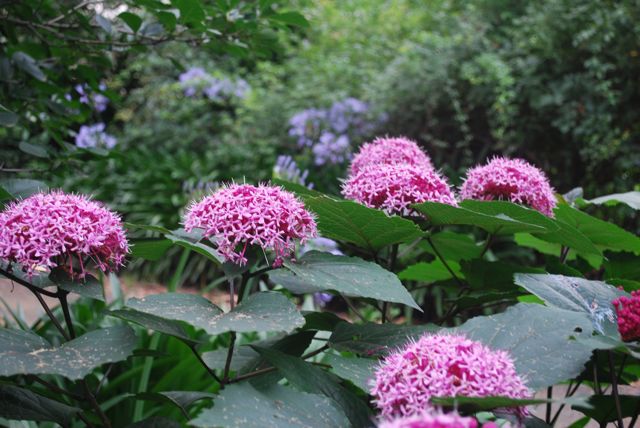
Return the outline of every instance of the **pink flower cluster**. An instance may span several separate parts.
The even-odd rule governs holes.
[[[54,191],[47,193],[39,193],[21,201],[9,204],[4,211],[0,213],[0,258],[12,263],[18,263],[30,276],[38,268],[68,267],[69,273],[74,273],[74,263],[78,263],[75,269],[83,276],[86,261],[93,261],[100,270],[107,271],[121,266],[129,249],[124,230],[119,216],[95,202],[82,195],[66,194],[60,191]]]
[[[276,254],[276,266],[282,262],[282,258],[290,256],[295,251],[295,240],[299,239],[303,244],[306,239],[317,236],[317,230],[314,218],[305,208],[302,202],[294,195],[279,187],[263,185],[232,184],[219,189],[214,193],[189,207],[185,216],[184,226],[188,232],[196,228],[204,229],[204,235],[214,240],[220,253],[229,261],[241,265],[247,262],[245,254],[248,245],[257,245],[265,249],[273,249]]]
[[[408,416],[435,409],[430,402],[431,397],[443,397],[466,396],[474,397],[495,396],[504,396],[512,398],[528,398],[531,394],[516,372],[511,358],[507,352],[493,350],[478,342],[470,340],[461,335],[439,334],[427,334],[386,357],[376,371],[371,391],[376,405],[380,410],[383,418],[398,416]],[[526,409],[520,409],[521,414],[526,414]]]
[[[473,167],[467,171],[466,178],[460,189],[460,199],[495,200],[505,200],[528,206],[548,216],[553,217],[553,210],[557,204],[553,189],[550,185],[549,181],[545,174],[538,168],[521,159],[511,159],[503,157],[495,157],[485,165]]]
[[[631,297],[622,296],[612,301],[617,313],[618,323],[618,329],[623,340],[628,342],[631,341],[640,340],[640,290],[631,291]]]
[[[369,207],[381,209],[390,214],[412,215],[414,211],[408,207],[413,204],[431,201],[457,206],[455,197],[445,179],[432,169],[406,164],[379,164],[363,168],[356,173],[349,176],[342,186],[342,194],[347,198]]]
[[[388,164],[407,164],[414,165],[422,169],[433,170],[433,166],[429,157],[414,141],[401,137],[386,137],[382,138],[376,138],[373,142],[364,144],[359,151],[354,157],[350,166],[350,174],[354,175],[366,167],[373,165]]]
[[[456,413],[452,413],[446,414],[438,412],[428,413],[430,412],[423,412],[415,415],[402,417],[391,420],[384,421],[379,424],[377,428],[478,428],[477,422],[474,418],[461,416]],[[485,424],[482,428],[490,428],[489,424]]]

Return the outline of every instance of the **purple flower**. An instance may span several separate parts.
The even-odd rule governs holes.
[[[85,125],[81,126],[75,138],[75,143],[78,148],[94,148],[103,147],[107,149],[113,149],[117,143],[117,139],[113,136],[105,132],[105,123],[98,123],[93,125]]]
[[[75,92],[79,95],[78,101],[83,104],[90,105],[99,113],[105,111],[110,101],[109,98],[102,94],[98,93],[93,93],[90,87],[86,84],[79,84],[74,87]],[[100,83],[98,88],[102,91],[105,91],[107,88],[104,83]],[[66,94],[65,97],[70,102],[73,98],[71,94]]]
[[[331,302],[334,296],[332,294],[321,292],[317,292],[313,294],[313,300],[315,305],[319,307],[325,307],[327,303]]]
[[[313,183],[305,183],[308,176],[308,170],[301,171],[291,156],[287,155],[279,155],[274,166],[273,171],[274,178],[277,178],[303,185],[310,189],[313,189]]]
[[[314,141],[318,138],[321,127],[326,118],[326,113],[324,110],[314,109],[307,109],[296,114],[290,119],[289,124],[290,126],[289,135],[297,138],[298,147],[308,147],[313,145]]]
[[[337,136],[330,132],[323,132],[320,137],[319,141],[313,146],[312,151],[314,155],[314,162],[316,165],[335,164],[346,161],[349,157],[350,149],[349,138],[345,135],[339,135]]]
[[[192,97],[202,93],[209,99],[213,101],[220,102],[227,101],[234,97],[239,98],[244,98],[250,89],[248,83],[243,79],[239,79],[235,82],[227,78],[217,78],[208,73],[202,67],[193,67],[179,75],[179,81],[184,89],[185,96]]]

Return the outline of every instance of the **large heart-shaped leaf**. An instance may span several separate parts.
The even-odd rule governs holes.
[[[540,298],[548,305],[559,308],[586,314],[592,322],[595,330],[602,334],[618,337],[616,313],[612,301],[618,297],[629,294],[601,281],[592,281],[581,278],[547,274],[515,274],[515,282]]]
[[[334,290],[349,296],[363,297],[390,302],[401,303],[419,310],[421,309],[395,275],[374,263],[368,262],[356,257],[339,256],[315,251],[310,251],[296,262],[290,261],[285,261],[285,266],[290,272],[281,270],[275,271],[270,274],[271,279],[295,290],[308,290],[312,291],[325,290]],[[294,288],[294,283],[300,286]]]
[[[640,254],[640,238],[637,236],[611,223],[598,219],[565,204],[560,204],[554,211],[558,220],[562,221],[572,226],[577,229],[596,245],[602,248],[618,251],[626,251]]]
[[[0,385],[0,417],[12,420],[47,421],[55,422],[63,426],[70,426],[72,420],[81,409],[67,405],[35,393],[29,390],[11,385]]]
[[[539,226],[549,232],[557,231],[558,227],[553,220],[536,210],[525,207],[520,205],[505,201],[488,201],[466,200],[461,202],[461,207],[486,215],[502,218],[510,218],[526,224],[531,224]]]
[[[362,248],[375,252],[389,245],[410,242],[423,236],[423,232],[412,222],[397,216],[388,216],[382,211],[366,207],[353,201],[337,200],[325,196],[321,197],[305,197],[304,201],[307,208],[317,214],[319,232],[325,237],[336,240],[352,243]]]
[[[327,428],[349,426],[349,422],[341,411],[333,404],[331,400],[321,395],[302,392],[286,387],[275,385],[263,390],[257,390],[249,383],[229,384],[215,400],[215,405],[211,408],[204,410],[194,419],[189,424],[196,427],[217,427],[222,426],[230,428],[282,428],[323,427]]]
[[[430,325],[420,325],[410,326],[391,324],[375,324],[371,323],[363,324],[352,324],[345,322],[341,322],[336,328],[329,340],[329,345],[333,348],[339,351],[348,351],[369,356],[378,356],[387,354],[412,339],[418,338],[423,334],[436,331],[439,327]]]
[[[535,222],[531,223],[513,218],[503,213],[497,214],[487,214],[475,211],[465,207],[456,207],[446,204],[434,202],[426,202],[421,204],[413,205],[413,208],[426,215],[431,224],[435,226],[448,225],[465,225],[476,226],[496,235],[506,235],[521,232],[548,232],[547,228]]]
[[[591,349],[571,338],[591,336],[593,330],[589,318],[584,314],[536,304],[520,303],[507,309],[507,311],[496,315],[474,317],[454,330],[464,333],[470,338],[482,342],[491,348],[507,350],[514,359],[517,370],[531,389],[536,390],[574,377],[581,373],[585,363],[591,358]]]
[[[305,324],[304,319],[293,304],[281,293],[271,292],[262,292],[251,295],[229,313],[224,313],[216,306],[203,297],[189,294],[171,293],[152,295],[141,298],[134,298],[127,301],[126,306],[137,311],[166,319],[185,322],[197,328],[205,330],[208,334],[215,335],[231,331],[242,332],[259,332],[290,331]]]
[[[52,347],[34,334],[24,332],[17,334],[11,329],[0,329],[0,343],[11,345],[0,348],[0,376],[10,376],[18,374],[45,374],[60,375],[72,380],[82,379],[94,369],[104,364],[123,360],[131,355],[137,343],[137,339],[131,328],[126,326],[120,326],[95,330],[57,347]],[[22,336],[25,340],[22,344],[15,341],[18,336]]]
[[[370,425],[370,416],[368,407],[356,395],[339,384],[339,379],[333,375],[299,358],[291,356],[276,350],[256,347],[255,349],[270,363],[278,369],[287,379],[290,383],[304,392],[324,395],[332,400],[334,404],[340,407],[354,427],[365,427]]]

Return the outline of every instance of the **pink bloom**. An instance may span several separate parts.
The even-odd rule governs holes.
[[[419,339],[390,354],[385,358],[376,372],[371,391],[375,404],[381,411],[382,417],[405,416],[415,415],[425,411],[435,410],[430,401],[431,397],[443,397],[466,396],[472,397],[503,396],[514,398],[527,398],[532,395],[516,372],[511,358],[507,352],[493,350],[478,342],[470,340],[461,335],[439,334],[426,334]],[[520,409],[520,414],[526,414],[524,409]]]
[[[631,341],[640,340],[640,290],[631,291],[631,297],[622,296],[616,299],[612,302],[616,309],[618,321],[618,329],[623,340],[628,342]]]
[[[92,260],[103,272],[122,266],[129,249],[122,223],[118,215],[105,208],[101,204],[81,195],[66,194],[60,191],[53,191],[48,193],[38,193],[24,200],[9,204],[0,215],[0,258],[12,263],[19,263],[30,276],[38,268],[68,267],[69,273],[73,273],[75,262],[80,272],[80,277],[84,276],[84,263]]]
[[[353,200],[371,208],[381,209],[390,214],[399,214],[403,215],[416,214],[408,207],[412,204],[430,201],[439,202],[451,205],[457,205],[455,198],[446,180],[432,169],[428,169],[408,164],[396,164],[390,165],[380,164],[369,166],[349,176],[342,186],[342,194],[347,198]]]
[[[521,159],[511,159],[503,157],[495,157],[485,165],[472,168],[467,171],[466,178],[460,189],[461,199],[491,200],[505,200],[528,206],[548,216],[553,217],[553,210],[557,204],[553,189],[543,171]]]
[[[212,238],[221,254],[228,260],[241,265],[248,261],[244,255],[248,245],[257,245],[265,249],[275,250],[276,255],[275,266],[281,265],[283,257],[290,257],[295,249],[295,240],[300,239],[303,244],[306,239],[317,236],[316,224],[312,214],[307,211],[301,201],[293,194],[275,186],[263,185],[232,184],[219,189],[214,193],[189,207],[185,216],[185,230],[190,231],[196,228],[204,229],[204,236]]]
[[[433,166],[429,157],[414,141],[401,137],[384,137],[382,138],[376,138],[372,143],[365,143],[354,157],[350,166],[350,174],[354,175],[366,167],[371,165],[388,164],[408,164],[416,166],[426,170],[434,170]]]
[[[445,414],[437,412],[431,413],[427,412],[423,412],[412,416],[399,417],[395,419],[381,422],[377,428],[477,428],[478,424],[474,418],[461,416],[456,413]]]

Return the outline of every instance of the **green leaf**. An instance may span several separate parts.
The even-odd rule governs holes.
[[[290,331],[304,324],[304,319],[291,302],[282,293],[272,292],[260,292],[251,295],[244,301],[228,313],[224,313],[216,306],[203,297],[189,294],[169,293],[152,295],[141,298],[134,298],[127,301],[126,306],[137,311],[170,320],[183,321],[193,326],[204,330],[211,335],[216,335],[231,331],[242,332],[263,332]]]
[[[609,206],[618,204],[623,203],[636,210],[640,210],[640,191],[631,191],[629,192],[612,194],[595,198],[590,200],[585,200],[585,202],[592,204],[603,204]]]
[[[370,391],[370,382],[374,376],[375,370],[379,364],[378,360],[366,358],[359,358],[355,357],[349,358],[333,354],[328,354],[325,358],[326,362],[332,366],[332,370],[337,376],[350,381],[355,385],[364,391]]]
[[[27,389],[16,387],[18,386],[0,384],[0,417],[12,420],[43,421],[48,421],[55,422],[63,426],[70,426],[73,419],[81,410],[37,394]]]
[[[363,324],[352,324],[343,322],[337,325],[328,342],[331,347],[339,351],[348,351],[368,356],[379,356],[384,355],[403,345],[412,339],[416,339],[428,332],[434,332],[438,330],[438,326],[426,325],[409,326],[392,324],[375,324],[371,323]]]
[[[25,53],[20,51],[15,51],[12,56],[12,60],[16,66],[28,74],[40,81],[45,81],[46,77],[37,64],[37,63],[32,57]]]
[[[19,144],[19,149],[23,152],[39,158],[48,158],[49,154],[46,148],[40,145],[29,143],[25,141],[21,141]]]
[[[220,426],[231,428],[281,428],[324,427],[329,428],[349,425],[347,420],[343,413],[339,411],[329,399],[320,395],[297,391],[291,388],[275,385],[263,390],[257,390],[249,383],[230,384],[216,397],[214,407],[202,411],[196,418],[188,423],[193,426],[206,428]]]
[[[610,395],[593,395],[588,398],[588,405],[581,404],[573,405],[572,408],[579,411],[597,421],[603,426],[616,421],[617,417],[616,405],[614,397]],[[637,413],[638,403],[638,395],[620,395],[619,400],[623,419],[632,417]]]
[[[130,322],[140,325],[148,329],[156,331],[176,337],[190,344],[194,344],[197,342],[190,338],[183,326],[178,321],[169,320],[153,315],[134,310],[127,308],[109,311],[108,315],[114,316],[124,320]]]
[[[291,356],[275,350],[253,347],[259,353],[282,373],[292,385],[307,393],[322,394],[331,399],[344,413],[354,427],[368,427],[370,423],[369,408],[356,395],[339,384],[335,376],[299,358]]]
[[[0,111],[0,126],[10,127],[14,126],[18,122],[19,116],[12,112],[8,111]]]
[[[329,331],[333,331],[338,324],[344,320],[335,314],[331,312],[312,312],[304,313],[305,322],[304,329],[311,330]]]
[[[131,247],[131,256],[135,258],[140,258],[151,261],[156,261],[160,259],[173,244],[172,240],[161,238],[148,238],[146,239],[134,239],[130,241]]]
[[[302,27],[309,27],[309,23],[303,15],[297,12],[284,12],[282,13],[274,14],[269,16],[268,19],[284,23],[290,25]]]
[[[469,260],[480,257],[483,248],[477,244],[470,236],[448,231],[444,231],[432,235],[431,240],[438,251],[446,260],[458,261],[463,260]],[[434,250],[427,242],[421,243],[421,248],[436,257]]]
[[[602,253],[594,244],[590,239],[577,229],[564,221],[557,219],[554,221],[558,227],[558,230],[550,233],[536,233],[535,236],[547,242],[558,243],[573,249],[583,255],[596,255],[602,257]]]
[[[594,243],[600,247],[616,251],[628,251],[636,254],[640,254],[640,238],[633,234],[611,223],[600,220],[585,213],[570,207],[565,204],[561,204],[555,210],[557,219],[563,221],[576,228]]]
[[[592,281],[575,277],[545,274],[515,274],[515,282],[543,300],[547,305],[562,309],[583,313],[591,319],[594,329],[601,334],[618,337],[616,312],[612,302],[616,298],[629,294],[601,281]]]
[[[435,260],[431,262],[420,262],[413,265],[409,266],[398,274],[398,277],[402,280],[411,280],[425,282],[433,282],[440,281],[452,278],[452,276],[440,260]],[[449,267],[453,270],[457,277],[464,278],[459,264],[453,261],[448,262]]]
[[[244,368],[250,364],[254,364],[260,355],[249,346],[243,346],[245,345],[234,348],[233,355],[231,362],[230,370],[234,372],[245,372]],[[204,352],[201,356],[206,365],[210,368],[216,370],[220,370],[224,369],[226,362],[228,351],[227,349],[219,349],[214,351]]]
[[[40,191],[45,191],[49,188],[47,185],[40,181],[29,179],[6,179],[0,180],[0,184],[4,189],[7,192],[15,198],[25,198]]]
[[[494,290],[507,291],[512,291],[517,288],[514,282],[514,273],[545,273],[544,269],[536,268],[531,268],[515,264],[503,262],[492,262],[476,259],[468,262],[464,260],[461,264],[461,268],[467,282],[475,289],[483,291]]]
[[[183,426],[180,423],[164,417],[152,416],[154,417],[147,418],[135,423],[127,425],[126,428],[180,428]]]
[[[560,257],[562,246],[561,244],[547,241],[548,240],[543,240],[533,235],[526,233],[518,233],[514,235],[515,243],[523,247],[532,248],[541,253],[557,257]],[[576,255],[575,251],[570,251],[567,256],[566,260],[576,260]]]
[[[137,394],[136,397],[138,399],[155,401],[176,406],[181,412],[185,418],[189,419],[189,415],[188,410],[191,405],[198,401],[205,399],[212,399],[216,397],[216,395],[212,393],[195,391],[165,391],[161,392],[145,392]]]
[[[521,205],[505,201],[490,201],[464,200],[460,205],[464,208],[483,214],[496,217],[513,219],[526,224],[536,225],[550,232],[558,231],[558,227],[553,220],[536,210],[525,207]]]
[[[2,328],[0,331],[0,349],[17,353],[27,353],[32,351],[35,349],[47,348],[51,346],[44,338],[30,331],[17,330],[17,329]]]
[[[197,23],[203,21],[205,17],[205,13],[203,9],[200,1],[196,0],[172,0],[171,3],[179,9],[180,13],[179,21],[183,23]]]
[[[500,396],[478,397],[470,397],[460,396],[458,397],[433,397],[430,401],[434,404],[448,408],[453,408],[458,409],[465,413],[475,413],[481,411],[487,411],[495,409],[522,407],[530,405],[543,404],[549,401],[544,399],[518,399]]]
[[[419,310],[421,309],[395,275],[374,263],[368,262],[356,257],[339,256],[315,251],[307,253],[296,262],[286,260],[283,265],[291,272],[280,270],[271,272],[269,276],[274,281],[293,288],[293,284],[298,283],[302,286],[307,286],[309,290],[334,290],[349,296],[371,298],[383,301],[401,303]]]
[[[132,353],[137,344],[137,339],[130,327],[124,326],[119,326],[96,330],[65,343],[56,348],[41,342],[36,346],[36,337],[30,337],[28,346],[3,347],[0,351],[0,376],[10,376],[20,374],[43,374],[60,375],[72,380],[82,379],[94,369],[106,363],[124,360]],[[3,327],[0,331],[0,343],[13,340],[15,333]]]
[[[413,205],[414,209],[426,215],[431,224],[435,226],[452,225],[467,225],[479,227],[495,235],[506,235],[521,232],[547,232],[546,228],[538,224],[524,222],[508,216],[504,214],[496,214],[498,215],[480,213],[465,207],[456,207],[445,204],[433,202],[426,202],[421,204]]]
[[[165,235],[167,238],[175,244],[192,250],[206,257],[210,260],[221,266],[224,261],[223,257],[212,247],[201,242],[202,236],[196,232],[188,233],[181,229]]]
[[[121,12],[118,16],[121,20],[125,22],[130,29],[135,33],[139,30],[142,24],[142,18],[134,13],[128,12]]]
[[[389,216],[382,212],[351,201],[337,200],[324,196],[315,198],[311,197],[304,198],[306,207],[317,214],[319,230],[322,236],[332,239],[351,243],[374,252],[390,245],[414,241],[423,236],[423,232],[412,222],[397,216]]]
[[[515,362],[516,370],[525,380],[531,389],[536,390],[573,378],[582,372],[585,364],[591,357],[591,349],[570,338],[575,337],[590,337],[593,331],[589,318],[580,313],[534,304],[520,303],[507,309],[506,312],[490,316],[481,316],[473,318],[453,330],[466,334],[470,339],[477,340],[494,349],[508,350]]]
[[[156,15],[159,21],[164,27],[168,32],[172,32],[175,30],[177,23],[177,18],[173,13],[169,12],[159,11]]]
[[[80,279],[76,278],[71,278],[68,273],[61,269],[54,269],[49,276],[50,281],[60,288],[69,292],[77,294],[84,297],[105,302],[104,289],[102,283],[97,278],[87,273],[84,278]]]

